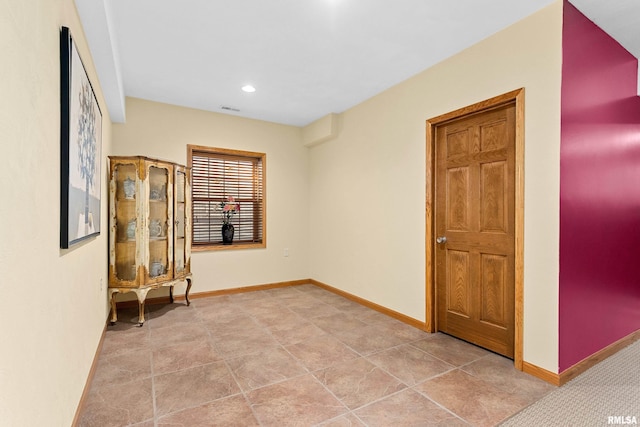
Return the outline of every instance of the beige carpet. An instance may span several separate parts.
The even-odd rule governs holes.
[[[623,425],[640,425],[640,342],[639,340],[593,367],[579,376],[508,419],[500,426],[577,426],[581,427]]]

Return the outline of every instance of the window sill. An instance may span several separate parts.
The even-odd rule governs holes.
[[[192,252],[221,251],[228,250],[251,249],[266,248],[266,243],[234,243],[230,245],[217,244],[205,245],[192,245]]]

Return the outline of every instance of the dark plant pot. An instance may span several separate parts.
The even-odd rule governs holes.
[[[223,224],[222,227],[222,234],[223,244],[228,245],[232,244],[234,235],[234,226],[231,224]]]

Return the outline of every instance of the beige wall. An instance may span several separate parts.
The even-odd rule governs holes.
[[[524,360],[557,373],[558,353],[558,242],[561,45],[562,1],[552,5],[484,41],[343,113],[338,137],[310,149],[310,277],[420,320],[425,320],[425,120],[520,87],[525,87],[525,293]]]
[[[107,316],[106,287],[107,227],[106,162],[103,162],[101,235],[67,250],[59,250],[60,182],[60,119],[59,32],[62,25],[70,27],[99,98],[103,114],[103,161],[110,148],[110,121],[76,11],[72,0],[3,0],[0,4],[0,51],[3,55],[0,70],[0,157],[3,161],[0,176],[2,200],[0,205],[0,286],[2,293],[0,300],[0,347],[0,424],[8,426],[70,426],[90,369]]]
[[[143,155],[187,164],[187,144],[235,149],[266,153],[267,187],[267,224],[266,228],[267,248],[260,249],[196,252],[192,253],[193,293],[302,279],[308,279],[308,149],[302,146],[300,128],[158,103],[127,97],[126,109],[127,115],[126,124],[117,124],[113,126],[114,155]],[[285,247],[289,249],[289,257],[283,257]]]

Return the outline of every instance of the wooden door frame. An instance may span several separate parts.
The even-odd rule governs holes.
[[[437,332],[436,316],[437,310],[436,304],[435,267],[435,237],[433,232],[435,228],[435,132],[438,126],[453,120],[511,103],[515,104],[515,180],[514,184],[515,194],[515,274],[514,340],[514,364],[517,370],[523,370],[523,317],[524,287],[524,148],[524,87],[469,106],[426,120],[426,204],[425,211],[426,215],[425,240],[426,266],[426,306],[425,327],[428,332]]]

